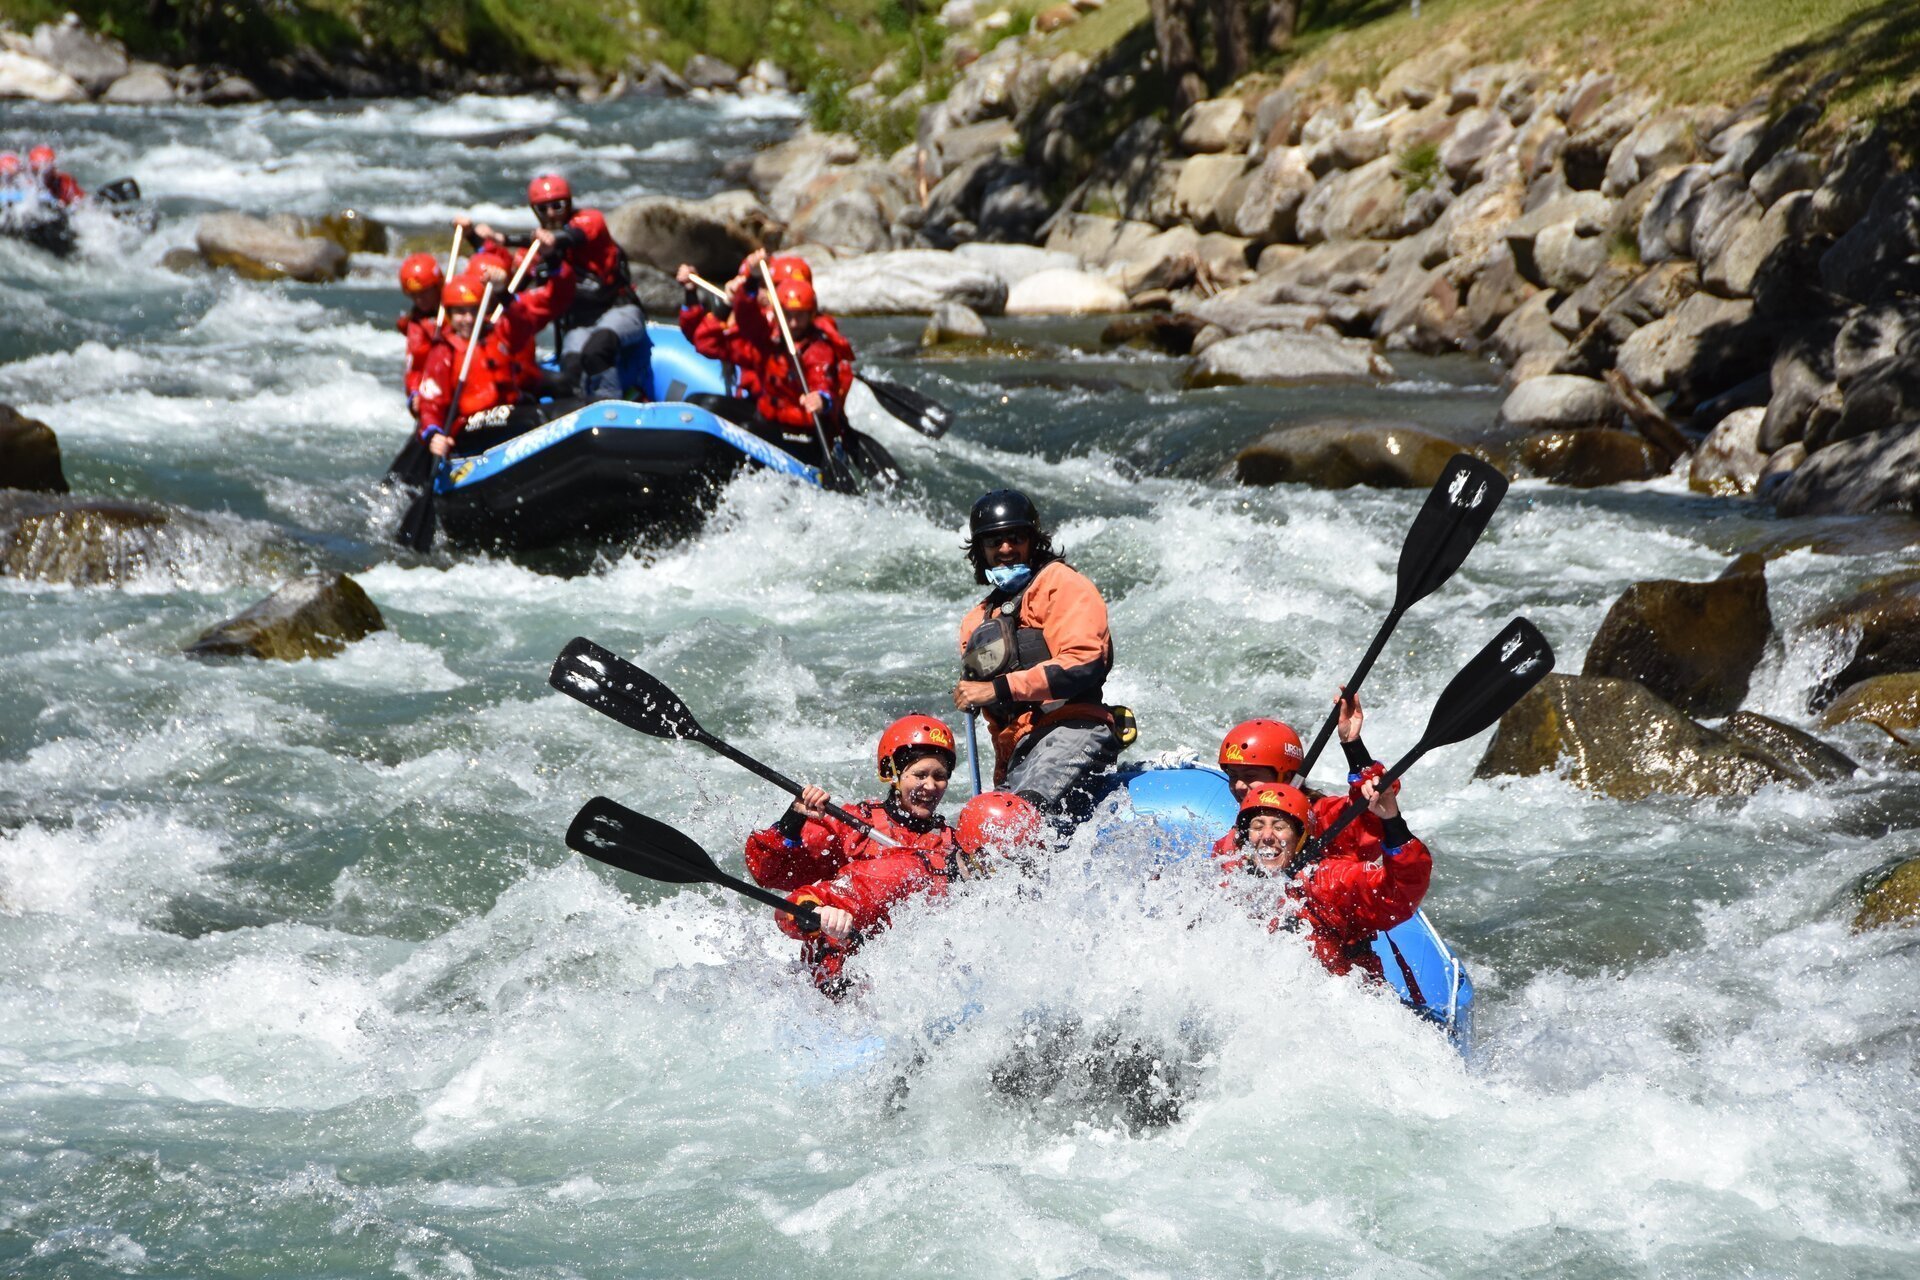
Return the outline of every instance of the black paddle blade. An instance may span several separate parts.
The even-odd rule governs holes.
[[[1395,609],[1404,610],[1433,592],[1453,575],[1472,550],[1508,489],[1508,480],[1493,466],[1464,453],[1451,458],[1410,528],[1399,563]]]
[[[910,387],[865,376],[864,381],[886,411],[912,428],[931,438],[937,439],[944,435],[954,422],[954,416],[951,410]]]
[[[638,732],[669,739],[703,739],[707,737],[689,709],[669,688],[645,671],[584,637],[575,637],[558,655],[549,676],[550,686]]]
[[[1466,740],[1489,727],[1554,668],[1554,653],[1544,636],[1526,618],[1515,618],[1456,675],[1438,699],[1420,743],[1419,751]]]
[[[617,869],[646,878],[673,883],[722,883],[722,872],[703,849],[689,837],[662,822],[629,809],[603,796],[590,799],[577,813],[566,835],[566,845],[576,852]]]
[[[435,491],[431,480],[411,501],[403,515],[395,535],[395,539],[402,547],[424,554],[432,550],[437,523],[434,510]]]
[[[410,435],[408,442],[393,459],[382,481],[383,487],[390,487],[396,482],[408,488],[419,488],[431,481],[435,460],[430,450],[416,435]]]

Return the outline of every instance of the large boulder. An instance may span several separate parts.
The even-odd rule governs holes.
[[[1317,488],[1336,489],[1357,486],[1422,489],[1431,487],[1461,447],[1420,427],[1402,423],[1336,419],[1276,428],[1242,450],[1235,458],[1234,473],[1239,483],[1264,486],[1279,483],[1303,483]]]
[[[1509,394],[1498,413],[1501,423],[1509,428],[1530,432],[1610,425],[1618,421],[1619,412],[1612,393],[1605,383],[1596,379],[1567,375],[1549,375],[1520,382]]]
[[[1075,269],[1051,268],[1022,278],[1008,291],[1004,312],[1009,315],[1071,315],[1118,312],[1128,309],[1128,294],[1108,278]]]
[[[1359,168],[1321,181],[1305,198],[1296,214],[1298,236],[1303,243],[1386,238],[1399,222],[1408,193],[1394,157],[1383,156]]]
[[[77,102],[86,99],[86,91],[77,81],[38,58],[0,46],[0,99],[25,99],[43,102]]]
[[[1766,415],[1765,407],[1748,407],[1729,414],[1716,425],[1693,453],[1689,467],[1689,486],[1693,491],[1722,496],[1747,496],[1754,492],[1768,456],[1759,449],[1760,429]]]
[[[1220,230],[1234,222],[1255,166],[1253,160],[1238,154],[1193,156],[1183,164],[1172,195],[1172,211],[1178,219],[1204,231]]]
[[[949,344],[977,342],[990,336],[988,327],[978,313],[960,303],[946,302],[935,308],[921,336],[921,347],[928,348]]]
[[[908,180],[889,167],[875,162],[834,168],[822,174],[802,195],[787,225],[784,238],[793,243],[821,244],[847,255],[876,252],[892,247],[892,225],[914,201]]]
[[[1804,774],[1759,747],[1701,726],[1635,681],[1606,677],[1550,674],[1503,716],[1474,776],[1481,778],[1547,773],[1563,769],[1574,786],[1622,800],[1641,800],[1660,793],[1695,796],[1741,795],[1775,782],[1805,783]]]
[[[1920,177],[1905,172],[1882,184],[1861,220],[1839,238],[1820,260],[1820,277],[1827,290],[1859,303],[1883,302],[1899,295],[1920,292]]]
[[[10,405],[0,404],[0,488],[63,494],[69,491],[62,467],[58,441],[52,429],[44,423],[21,414]]]
[[[1762,325],[1754,319],[1753,302],[1696,293],[1682,301],[1670,314],[1639,328],[1619,346],[1615,366],[1636,388],[1650,395],[1674,391],[1687,408],[1704,395],[1727,389],[1768,368],[1773,350]]]
[[[1809,627],[1846,658],[1844,665],[1815,690],[1810,700],[1815,709],[1826,706],[1839,691],[1872,677],[1920,670],[1920,574],[1909,573],[1878,581],[1818,612]]]
[[[1438,162],[1456,182],[1466,183],[1485,165],[1488,159],[1512,140],[1515,130],[1504,114],[1494,108],[1474,107],[1460,115],[1451,133],[1439,147]]]
[[[1829,324],[1812,323],[1795,326],[1784,335],[1771,362],[1769,377],[1770,397],[1760,430],[1759,448],[1770,455],[1804,438],[1810,416],[1822,397],[1834,390],[1834,328]]]
[[[58,23],[43,23],[35,28],[31,41],[32,54],[79,84],[89,96],[98,96],[130,71],[131,66],[124,47],[87,29],[73,13],[69,13]]]
[[[1242,189],[1239,205],[1226,221],[1225,230],[1261,243],[1285,242],[1295,238],[1298,209],[1313,188],[1315,179],[1305,164],[1303,148],[1282,146],[1266,152]]]
[[[1102,268],[1116,264],[1133,262],[1148,244],[1165,233],[1151,224],[1086,213],[1067,213],[1059,216],[1053,223],[1044,246],[1047,251],[1068,256],[1090,267]]]
[[[1202,352],[1187,369],[1185,383],[1193,388],[1250,384],[1285,386],[1311,383],[1366,382],[1391,376],[1392,368],[1366,341],[1343,338],[1320,330],[1304,333],[1261,330],[1221,340]]]
[[[1726,718],[1719,728],[1723,734],[1769,755],[1811,780],[1831,781],[1849,777],[1858,771],[1858,764],[1849,756],[1814,736],[1775,719],[1750,711],[1740,711]]]
[[[1916,499],[1920,497],[1920,422],[1908,422],[1862,435],[1812,452],[1774,494],[1775,507],[1783,516],[1860,514],[1883,510],[1914,512]]]
[[[112,82],[101,96],[100,101],[111,105],[134,106],[152,106],[167,105],[178,101],[181,95],[162,67],[156,64],[143,62],[134,65],[132,70]]]
[[[1526,472],[1560,486],[1587,488],[1652,479],[1668,472],[1670,464],[1666,456],[1638,434],[1611,428],[1586,428],[1537,432],[1522,440],[1518,458]]]
[[[1711,181],[1708,166],[1694,163],[1656,176],[1656,183],[1637,228],[1637,238],[1641,260],[1648,264],[1689,257],[1691,251],[1693,226],[1707,187]]]
[[[234,617],[206,630],[184,650],[190,658],[247,657],[288,661],[333,656],[347,645],[386,627],[378,609],[354,580],[342,573],[317,573],[298,578]]]
[[[249,215],[233,212],[203,215],[196,230],[196,244],[202,257],[212,266],[228,268],[245,278],[257,280],[292,279],[309,283],[323,283],[345,278],[350,255],[332,240],[302,234]]]
[[[1611,202],[1599,193],[1588,191],[1570,193],[1544,202],[1506,223],[1499,229],[1522,277],[1538,286],[1547,286],[1547,281],[1535,250],[1536,243],[1543,234],[1557,227],[1570,226],[1577,235],[1597,236],[1609,226],[1612,217]]]
[[[1920,920],[1920,858],[1909,858],[1871,877],[1862,885],[1862,900],[1853,922],[1855,932],[1888,927],[1908,927]]]
[[[1740,707],[1772,631],[1763,560],[1751,553],[1738,559],[1723,576],[1707,583],[1655,580],[1634,583],[1613,603],[1589,648],[1582,674],[1636,680],[1682,712],[1711,719],[1727,715]]]
[[[196,521],[152,504],[106,499],[82,499],[0,489],[0,576],[80,586],[118,583],[146,569],[172,563],[181,535],[197,527]]]
[[[1762,215],[1741,221],[1724,239],[1724,246],[1704,263],[1701,281],[1714,292],[1727,297],[1752,297],[1762,277],[1793,245],[1805,239],[1810,215],[1811,195],[1798,191],[1774,203]]]
[[[1683,301],[1699,290],[1698,271],[1692,263],[1665,263],[1644,272],[1625,287],[1600,303],[1594,317],[1573,341],[1558,371],[1598,378],[1615,366],[1620,347],[1640,329],[1672,313]],[[1597,279],[1568,302],[1580,304],[1582,310],[1602,284]]]
[[[1009,290],[998,274],[956,253],[934,250],[901,250],[834,262],[816,270],[815,283],[821,309],[838,314],[929,314],[944,302],[959,302],[986,316],[1004,312]]]
[[[309,226],[309,233],[334,242],[349,253],[386,254],[391,240],[389,230],[383,222],[358,210],[348,208],[323,216]]]
[[[689,57],[680,74],[690,87],[729,92],[738,87],[740,79],[739,71],[729,64],[708,54],[696,53]]]
[[[1188,155],[1243,151],[1252,139],[1255,120],[1240,97],[1199,101],[1184,115],[1178,126],[1177,142]]]
[[[1031,245],[990,242],[974,242],[957,246],[954,251],[959,257],[983,266],[1000,277],[1011,289],[1021,281],[1044,271],[1059,270],[1081,271],[1085,264],[1071,254],[1057,252]]]
[[[607,214],[609,232],[630,259],[672,273],[682,263],[691,263],[701,274],[720,282],[732,276],[747,253],[764,245],[774,247],[780,242],[779,227],[768,210],[747,191],[725,192],[699,201],[662,196],[648,196],[622,204]]]
[[[802,190],[826,169],[855,164],[861,157],[858,141],[844,135],[817,133],[805,127],[785,141],[756,153],[746,167],[746,180],[752,189],[778,217],[790,216]]]
[[[1920,728],[1920,672],[1902,672],[1870,677],[1848,687],[1822,712],[1821,725],[1831,728],[1854,721],[1870,723],[1903,741],[1907,740],[1913,731]]]

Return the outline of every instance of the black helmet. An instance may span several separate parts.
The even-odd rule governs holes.
[[[972,509],[969,520],[971,541],[977,543],[983,534],[1018,528],[1028,528],[1039,534],[1039,515],[1032,501],[1018,490],[1004,489],[988,492],[977,500]]]

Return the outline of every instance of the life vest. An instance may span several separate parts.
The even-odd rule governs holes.
[[[458,417],[465,419],[500,405],[517,402],[531,358],[531,346],[518,351],[507,348],[506,339],[511,335],[507,326],[497,326],[483,338],[474,354],[473,361],[457,407]]]
[[[1037,571],[1026,587],[990,613],[988,617],[970,636],[962,656],[963,669],[970,680],[991,681],[1001,676],[1038,666],[1053,656],[1042,629],[1020,625],[1020,613],[1026,592],[1038,577]],[[989,714],[1001,718],[1014,711],[1013,704],[996,702],[983,709]],[[1040,711],[1043,715],[1062,708],[1066,702],[1041,703]]]

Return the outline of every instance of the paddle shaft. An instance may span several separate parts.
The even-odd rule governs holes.
[[[966,714],[968,755],[973,793],[976,797],[983,792],[982,773],[977,729],[978,721],[978,712],[970,709]]]
[[[803,787],[790,778],[701,729],[694,735],[694,740],[722,755],[797,798],[803,792]],[[879,831],[869,823],[834,803],[828,802],[821,807],[829,815],[855,828],[888,847],[900,847],[900,842]]]
[[[1344,686],[1347,696],[1355,696],[1405,612],[1405,607],[1396,605],[1383,622],[1366,653]],[[1304,780],[1325,747],[1338,722],[1341,704],[1337,700],[1335,705],[1325,718],[1310,748],[1296,771],[1296,776]]]
[[[763,284],[772,303],[780,332],[789,355],[792,375],[802,395],[810,393],[785,312],[766,263],[763,259],[758,265]],[[831,475],[850,493],[857,488],[850,476],[844,475],[828,445],[824,426],[818,413],[809,411],[822,455],[822,475]]]
[[[519,290],[531,265],[538,255],[541,246],[537,241],[528,247],[509,282],[506,289],[509,298]],[[507,304],[504,300],[493,312],[490,323],[497,325],[503,316]]]
[[[1302,856],[1302,862],[1316,861],[1336,836],[1368,809],[1368,803],[1363,798],[1353,798],[1332,825],[1324,832],[1312,839]],[[1386,792],[1415,763],[1431,748],[1424,742],[1418,745],[1378,779],[1376,793]]]
[[[822,926],[817,913],[812,907],[797,905],[770,891],[742,880],[714,866],[712,870],[712,882],[791,916],[808,932],[819,932]]]
[[[456,222],[443,279],[451,280],[462,244],[464,236],[464,227]],[[436,311],[436,327],[444,324],[446,308],[443,301]]]
[[[493,286],[490,280],[484,287],[480,305],[475,314],[474,327],[468,336],[467,345],[453,391],[448,411],[448,427],[452,426],[460,417],[459,406],[470,372],[475,353],[482,340],[485,328],[484,318],[493,293]]]

